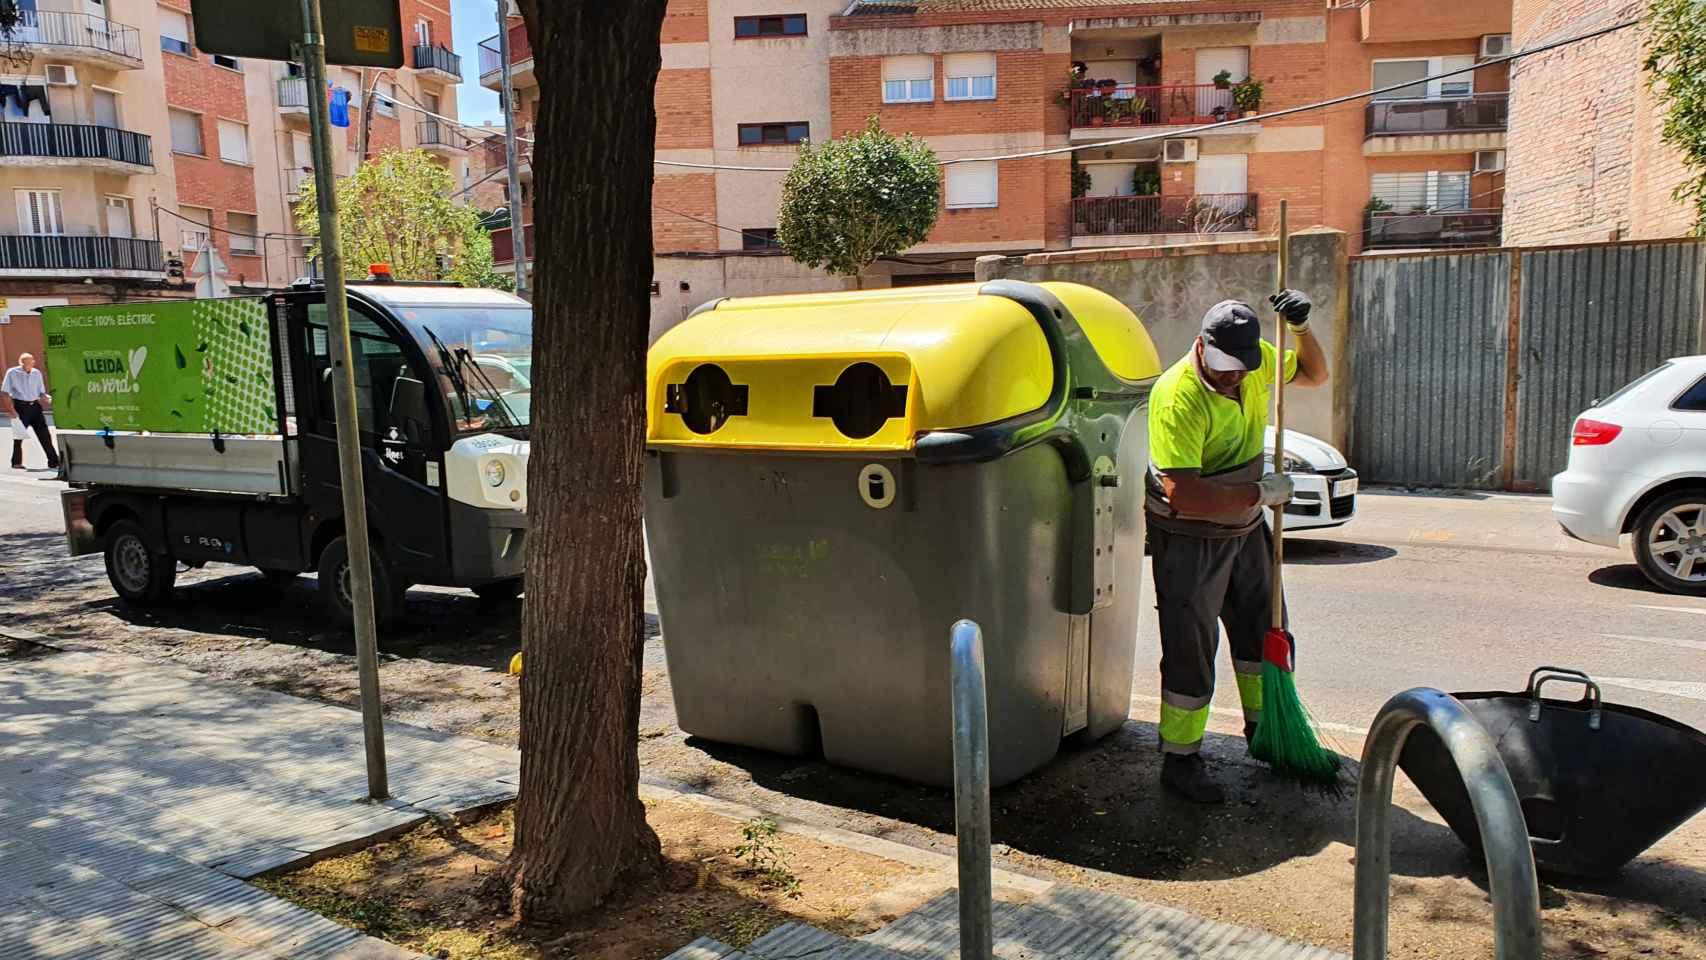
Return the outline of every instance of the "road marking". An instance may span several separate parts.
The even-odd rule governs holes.
[[[1706,608],[1685,607],[1639,604],[1634,604],[1633,607],[1657,611],[1682,613],[1706,616]]]
[[[1700,650],[1706,650],[1706,641],[1700,641],[1672,638],[1632,635],[1627,635],[1606,633],[1600,636],[1611,639],[1651,643]]]
[[[1633,678],[1599,677],[1598,681],[1603,684],[1607,684],[1687,699],[1706,701],[1706,683],[1698,682],[1657,680]]]

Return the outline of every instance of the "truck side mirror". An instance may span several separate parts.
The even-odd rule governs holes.
[[[425,384],[421,381],[400,375],[393,383],[390,405],[390,413],[393,422],[401,425],[410,441],[419,442],[424,432],[428,418]]]

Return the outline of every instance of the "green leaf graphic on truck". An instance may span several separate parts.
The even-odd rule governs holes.
[[[135,431],[170,433],[273,434],[280,430],[273,410],[275,375],[269,341],[266,304],[259,297],[44,308],[47,374],[60,401],[53,412],[61,429]]]

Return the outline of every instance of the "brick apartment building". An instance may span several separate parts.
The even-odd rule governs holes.
[[[803,139],[821,140],[857,130],[873,115],[890,131],[922,135],[942,159],[978,158],[1084,144],[1075,161],[1064,154],[944,167],[944,209],[930,239],[856,281],[865,286],[965,278],[981,254],[1243,237],[1273,230],[1279,198],[1289,199],[1293,226],[1327,225],[1352,234],[1354,250],[1479,245],[1499,240],[1509,70],[1502,65],[1441,81],[1424,77],[1509,51],[1510,0],[769,0],[671,0],[662,36],[662,67],[656,92],[658,160],[785,168]],[[782,174],[659,166],[654,194],[654,329],[715,295],[849,286],[768,252]],[[1374,101],[1192,133],[1190,128],[1412,80],[1416,83]],[[518,19],[510,26],[520,78],[532,77],[524,28]],[[482,54],[482,82],[495,87],[498,62],[493,40]],[[538,92],[524,78],[516,96],[524,115]],[[1099,147],[1102,142],[1153,134],[1147,142]]]
[[[281,286],[309,272],[305,241],[299,238],[290,206],[311,174],[307,89],[297,65],[212,56],[195,47],[188,0],[20,0],[24,21],[13,42],[18,62],[0,64],[0,182],[11,201],[0,208],[0,356],[39,348],[39,323],[31,311],[42,305],[144,296],[188,296],[191,286],[167,274],[173,260],[191,266],[204,246],[214,247],[226,263],[226,278],[238,290]],[[411,103],[445,115],[455,115],[454,84],[461,82],[459,59],[450,51],[450,0],[402,0],[406,68],[392,72],[330,68],[330,82],[351,98],[350,127],[337,130],[334,164],[341,175],[354,169],[361,118],[356,98],[364,83],[377,94],[369,132],[371,153],[397,146],[420,146],[443,158],[460,179],[467,162],[467,141],[450,127],[400,106]]]
[[[1689,208],[1670,199],[1674,187],[1687,176],[1679,154],[1659,139],[1663,116],[1642,74],[1644,27],[1634,27],[1514,63],[1504,241],[1511,244],[1548,244],[1676,237],[1688,233],[1693,221]],[[1514,0],[1513,36],[1520,49],[1641,17],[1648,0]]]

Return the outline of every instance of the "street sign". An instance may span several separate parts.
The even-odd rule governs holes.
[[[238,14],[226,4],[204,3],[192,7],[196,47],[205,53],[282,61],[296,61],[305,34],[300,0],[247,0]],[[338,0],[323,9],[325,55],[326,63],[357,67],[398,68],[404,66],[402,25],[398,0]]]

